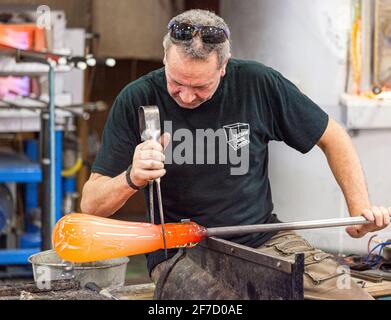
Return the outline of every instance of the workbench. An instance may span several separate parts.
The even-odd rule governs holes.
[[[29,292],[30,285],[34,286],[33,282],[23,282],[13,286],[18,287],[14,290],[9,289],[8,294],[5,290],[5,285],[0,283],[0,300],[111,300],[109,299],[89,290],[83,289],[72,289],[65,287],[61,290],[37,293],[38,292]],[[155,285],[152,283],[144,283],[146,284],[127,285],[110,292],[116,296],[121,300],[153,300]],[[376,299],[390,299],[391,295],[391,281],[384,281],[377,283],[362,280],[354,278],[354,280]],[[9,281],[7,285],[11,285]]]
[[[110,299],[90,290],[84,288],[80,288],[79,284],[71,280],[67,281],[58,281],[52,285],[52,290],[39,290],[36,286],[34,282],[22,280],[14,281],[9,280],[7,281],[0,282],[0,300],[112,300]],[[111,293],[121,300],[152,300],[156,286],[152,283],[145,283],[147,284],[129,285],[111,291]]]
[[[373,282],[360,279],[356,278],[353,278],[355,282],[363,288],[373,297],[377,299],[384,299],[388,300],[391,299],[391,281],[383,280],[380,282]]]

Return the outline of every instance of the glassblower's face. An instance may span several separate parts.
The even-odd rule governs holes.
[[[164,60],[167,83],[167,89],[172,98],[173,98],[181,108],[192,109],[196,108],[206,101],[210,99],[216,91],[220,82],[221,77],[225,75],[225,64],[220,70],[218,67],[217,53],[213,53],[205,60],[197,60],[186,57],[179,51],[177,46],[173,45],[168,51]]]

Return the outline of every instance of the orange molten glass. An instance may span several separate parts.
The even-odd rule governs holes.
[[[52,239],[54,248],[59,256],[65,260],[73,262],[89,262],[126,256],[152,252],[156,250],[164,248],[162,230],[161,225],[157,225],[146,223],[122,221],[94,216],[85,214],[76,213],[65,216],[58,221],[53,231]],[[193,222],[187,222],[183,223],[166,223],[165,228],[167,248],[188,247],[194,246],[206,236],[206,229],[203,227]]]

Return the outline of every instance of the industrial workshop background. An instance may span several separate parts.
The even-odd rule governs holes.
[[[99,147],[104,124],[115,97],[126,84],[149,72],[162,66],[163,49],[162,41],[169,18],[189,8],[210,9],[221,15],[231,28],[233,57],[259,61],[276,69],[283,74],[335,119],[346,127],[356,146],[364,168],[374,204],[391,204],[391,145],[391,79],[390,75],[391,55],[391,0],[248,0],[244,1],[228,0],[115,0],[115,6],[112,1],[98,0],[48,0],[44,1],[0,0],[0,45],[30,49],[45,48],[21,47],[16,37],[13,42],[4,36],[8,23],[31,24],[31,14],[41,5],[47,5],[52,12],[53,26],[46,49],[81,56],[91,55],[96,58],[96,65],[74,64],[74,68],[58,70],[54,89],[57,121],[55,132],[58,144],[56,155],[62,159],[62,166],[56,168],[57,186],[56,219],[63,214],[80,211],[80,192],[90,173],[90,168]],[[0,56],[0,276],[31,274],[27,258],[41,249],[42,208],[44,196],[43,173],[37,161],[42,135],[50,133],[42,132],[40,111],[48,100],[50,87],[46,66],[33,64],[19,65],[10,56]],[[279,143],[272,143],[270,149],[270,178],[275,209],[282,221],[292,221],[346,217],[348,213],[343,195],[333,177],[321,150],[315,150],[305,156]],[[314,244],[323,249],[335,252],[366,253],[370,235],[354,241],[340,228],[300,232]],[[140,192],[112,217],[121,220],[145,221],[144,195]],[[132,257],[128,269],[127,283],[141,283],[150,282],[145,266],[145,257]],[[378,239],[391,239],[391,230],[378,232]],[[360,42],[357,46],[356,32],[360,20]],[[40,37],[37,30],[31,37]]]
[[[51,12],[53,27],[50,37],[52,42],[49,49],[80,56],[92,54],[98,57],[111,57],[116,59],[115,68],[102,62],[83,70],[76,67],[69,70],[60,70],[56,75],[56,103],[65,106],[74,105],[73,115],[56,111],[57,121],[63,124],[56,130],[58,139],[57,148],[57,158],[62,158],[62,179],[58,162],[56,176],[63,181],[56,184],[57,218],[62,214],[80,211],[80,196],[82,188],[90,173],[90,167],[96,155],[105,121],[115,97],[126,84],[151,71],[162,66],[163,49],[161,44],[169,18],[189,8],[207,8],[219,12],[219,1],[148,0],[140,1],[119,0],[114,7],[109,1],[92,1],[60,0],[46,1],[0,0],[0,21],[5,29],[8,23],[30,24],[40,6],[47,5]],[[47,97],[48,82],[45,69],[42,65],[27,63],[18,66],[11,57],[0,57],[0,129],[1,133],[0,182],[8,183],[0,186],[8,192],[3,192],[3,204],[0,211],[0,248],[8,250],[0,250],[0,271],[4,277],[31,274],[30,270],[20,269],[19,265],[29,265],[27,260],[30,255],[37,252],[42,245],[41,238],[41,210],[42,184],[39,195],[36,183],[23,183],[43,181],[38,163],[22,162],[16,170],[13,164],[22,152],[37,161],[38,152],[40,123],[39,110],[35,114],[31,110],[10,108],[10,100],[19,104],[31,106],[32,102],[25,99],[22,95],[36,95],[41,92]],[[140,221],[145,220],[145,207],[143,193],[137,193],[112,218]],[[150,282],[145,266],[145,256],[136,256],[129,265],[128,282]],[[3,44],[18,47],[18,41],[27,41],[23,39],[8,40],[3,37]],[[10,174],[10,164],[14,172]],[[76,107],[84,103],[83,107]]]

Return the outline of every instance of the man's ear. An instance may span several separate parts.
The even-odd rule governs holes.
[[[224,64],[222,68],[221,69],[220,73],[221,77],[224,77],[226,73],[226,68],[228,61],[228,59]]]
[[[163,60],[163,64],[166,65],[166,54],[165,52]]]
[[[224,77],[226,73],[226,66],[224,66],[221,70],[221,77]]]

